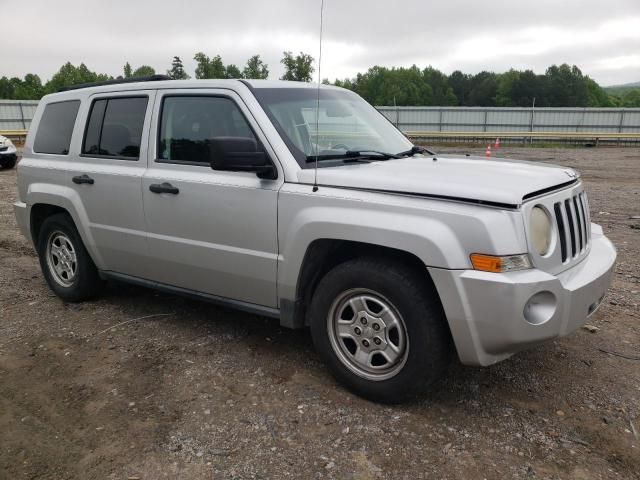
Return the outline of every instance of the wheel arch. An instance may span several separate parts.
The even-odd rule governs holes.
[[[95,243],[88,228],[89,220],[78,194],[68,187],[45,184],[31,184],[27,195],[28,211],[28,221],[29,231],[34,247],[37,247],[40,228],[44,219],[52,215],[60,213],[66,214],[70,217],[84,244],[90,256],[99,269],[102,265],[102,259],[95,247]]]
[[[377,244],[357,241],[326,238],[314,240],[306,249],[298,275],[295,291],[295,297],[293,301],[281,299],[280,303],[281,311],[281,325],[293,328],[301,328],[307,325],[307,310],[314,292],[320,280],[332,269],[338,265],[350,260],[364,257],[385,258],[398,263],[411,270],[423,278],[428,287],[432,287],[439,301],[439,296],[424,262],[415,254],[407,251]]]
[[[50,217],[57,214],[66,214],[71,218],[70,213],[64,208],[59,206],[46,203],[37,203],[32,206],[30,212],[30,219],[29,223],[31,236],[34,244],[36,247],[38,245],[39,237],[42,225],[46,218]]]

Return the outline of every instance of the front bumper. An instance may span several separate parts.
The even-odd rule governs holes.
[[[8,162],[17,160],[17,150],[15,146],[12,145],[0,147],[0,165]]]
[[[521,350],[553,338],[566,335],[583,325],[587,317],[597,309],[609,286],[616,257],[616,250],[610,241],[603,235],[600,227],[592,223],[592,238],[591,251],[581,262],[555,276],[536,269],[500,274],[468,270],[446,270],[434,268],[429,269],[440,296],[460,359],[464,364],[486,366],[502,360]]]
[[[0,147],[0,156],[9,155],[17,155],[17,148],[13,145],[3,145],[1,146]]]

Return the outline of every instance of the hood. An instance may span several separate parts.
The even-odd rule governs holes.
[[[497,158],[489,159],[482,157],[461,157],[449,155],[437,156],[434,162],[433,157],[421,155],[407,158],[318,168],[318,185],[422,195],[470,201],[508,207],[516,207],[533,194],[574,182],[579,175],[572,169],[558,166],[533,162]],[[300,182],[312,184],[314,180],[314,168],[300,170],[298,177]]]

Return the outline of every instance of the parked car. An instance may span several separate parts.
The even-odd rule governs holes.
[[[17,161],[17,150],[15,146],[10,139],[4,136],[0,135],[0,169],[10,169],[14,167]]]
[[[598,226],[590,222],[588,199],[578,173],[569,168],[519,161],[438,155],[415,145],[357,94],[340,88],[291,82],[242,80],[187,80],[175,81],[112,82],[46,95],[38,105],[18,168],[18,198],[14,211],[23,233],[34,243],[49,288],[65,301],[78,302],[100,294],[104,280],[118,280],[187,295],[279,319],[283,327],[310,328],[315,347],[337,379],[358,394],[381,402],[396,402],[427,389],[444,371],[454,352],[464,365],[492,365],[523,349],[574,331],[599,307],[609,284],[617,252]]]

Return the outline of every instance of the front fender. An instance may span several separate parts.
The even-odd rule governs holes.
[[[280,192],[278,215],[279,245],[278,292],[281,299],[294,300],[299,272],[310,244],[317,239],[330,239],[354,241],[402,250],[421,259],[425,266],[449,269],[470,269],[469,253],[507,254],[527,252],[521,218],[518,212],[452,202],[413,197],[321,187],[315,194],[306,185],[286,184]]]

